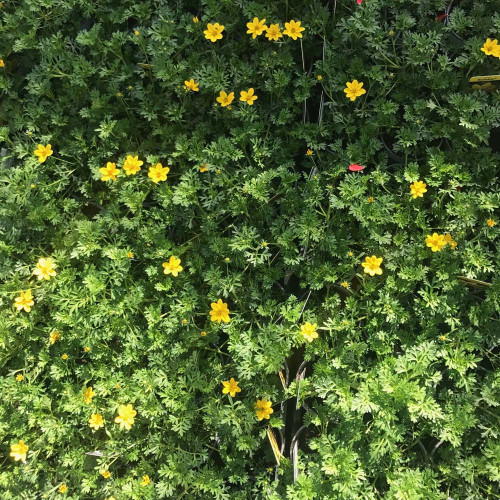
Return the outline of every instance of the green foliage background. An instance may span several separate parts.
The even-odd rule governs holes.
[[[1,156],[0,191],[0,391],[0,487],[3,499],[60,498],[59,485],[67,484],[69,499],[195,499],[468,499],[500,498],[499,390],[499,161],[500,94],[470,90],[469,77],[499,73],[500,60],[480,52],[485,39],[500,33],[500,4],[494,0],[456,2],[445,23],[435,20],[448,4],[441,0],[298,1],[22,0],[3,2],[0,19]],[[263,396],[275,403],[270,425],[283,429],[279,403],[298,394],[294,380],[285,394],[277,375],[287,359],[307,359],[307,373],[299,394],[310,410],[302,415],[306,429],[300,442],[298,481],[293,482],[291,460],[284,458],[278,471],[266,435],[267,421],[258,422],[252,405]],[[250,38],[245,25],[256,16],[273,24],[298,19],[306,29],[301,40]],[[98,169],[111,160],[121,167],[127,154],[138,155],[145,163],[138,175],[103,183]],[[113,422],[118,405],[130,403],[139,412],[131,431],[120,431]],[[59,274],[48,282],[35,282],[32,272],[39,258],[51,256]],[[424,244],[427,233],[451,233],[458,246],[434,253]],[[210,303],[220,298],[229,304],[230,324],[210,323]],[[147,176],[147,167],[159,161],[170,166],[168,181],[155,186]],[[14,296],[31,287],[36,302],[30,314],[14,310]],[[360,263],[370,254],[383,257],[383,276],[365,276]],[[9,458],[10,445],[22,438],[30,447],[26,465]],[[342,92],[347,81],[362,80],[368,92],[352,103]],[[171,254],[181,258],[184,271],[176,278],[163,275],[162,264]],[[212,44],[202,35],[208,21],[224,24],[223,39]],[[298,332],[305,320],[319,324],[319,338],[309,345]],[[243,391],[231,400],[221,392],[223,380],[237,379]],[[32,152],[39,143],[52,145],[55,154],[41,165]],[[215,100],[220,90],[236,92],[231,109],[221,108]],[[87,425],[91,412],[104,415],[106,427],[94,433]],[[423,198],[411,198],[409,184],[424,179],[428,190]],[[252,107],[238,101],[239,92],[254,87],[258,99]],[[193,77],[201,91],[186,93],[182,83]],[[97,394],[90,406],[81,395],[90,384]],[[491,283],[469,287],[457,275]],[[362,173],[348,173],[348,164],[367,165]],[[63,339],[50,346],[48,337],[56,329]],[[113,476],[105,481],[98,471],[108,467]],[[144,473],[151,477],[150,485],[140,486]],[[84,455],[99,449],[103,457]]]

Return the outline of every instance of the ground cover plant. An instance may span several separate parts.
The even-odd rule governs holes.
[[[500,72],[500,1],[336,0],[325,1],[153,0],[19,0],[0,3],[0,371],[0,488],[2,499],[311,499],[468,500],[500,498],[499,373],[500,97],[494,76]]]

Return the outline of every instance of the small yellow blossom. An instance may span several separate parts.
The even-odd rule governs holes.
[[[230,105],[234,99],[234,92],[230,92],[228,95],[225,91],[220,91],[219,97],[216,98],[217,102],[219,102],[223,108],[224,107]]]
[[[60,357],[64,360],[67,360],[69,356],[66,354],[64,354]]]
[[[111,473],[107,470],[101,470],[100,473],[104,479],[108,479],[111,475]]]
[[[138,411],[134,410],[131,404],[127,405],[120,405],[118,411],[118,415],[115,419],[115,423],[120,423],[120,428],[124,428],[129,431],[134,423],[134,418]]]
[[[126,173],[127,177],[129,175],[134,175],[139,171],[141,170],[141,166],[143,165],[143,161],[138,160],[138,156],[132,157],[134,156],[128,155],[125,162],[124,161],[123,169]]]
[[[25,377],[21,374],[17,374],[16,376],[16,380],[19,382],[21,382],[24,378]]]
[[[36,188],[36,185],[35,184],[31,184],[30,187],[32,189]]]
[[[143,475],[142,478],[141,486],[146,486],[150,483],[150,479],[148,475]]]
[[[345,281],[341,284],[344,288],[348,288],[349,287],[349,283]]]
[[[128,258],[132,259],[134,257],[133,253],[134,252],[128,251],[126,255]]]
[[[129,85],[128,88],[130,90],[132,90],[133,86],[132,88],[132,85]]]
[[[488,37],[482,48],[480,49],[487,55],[494,55],[497,50],[498,44],[498,40],[494,39],[494,40],[489,39]]]
[[[87,352],[89,352],[91,350],[90,347],[84,347],[84,351]]]
[[[100,172],[102,176],[100,180],[105,181],[111,180],[116,181],[116,176],[120,174],[120,170],[116,168],[116,164],[111,162],[107,162],[106,167],[103,167],[99,168],[99,172]]]
[[[192,19],[193,23],[197,23],[199,22],[199,18],[196,16],[195,15]]]
[[[96,393],[90,385],[89,387],[87,387],[84,393],[84,397],[85,403],[89,404],[92,403],[92,400]]]
[[[312,342],[314,339],[318,338],[318,334],[316,331],[317,324],[312,324],[309,322],[304,323],[306,324],[301,325],[301,334],[308,342]]]
[[[137,30],[135,30],[134,33],[135,36],[139,36],[140,34],[141,33]]]
[[[317,77],[318,81],[321,81],[323,78],[321,74],[318,74]]]
[[[226,262],[230,262],[230,258],[228,257],[226,257],[225,260]]]
[[[206,331],[202,331],[200,334],[202,335],[200,336],[206,336],[207,334],[207,332]]]
[[[208,171],[207,164],[208,163],[202,163],[204,164],[199,167],[199,171],[202,173]]]
[[[307,156],[311,156],[313,155],[313,151],[311,149],[307,149],[307,153],[306,151]]]
[[[23,308],[26,312],[30,312],[31,308],[34,304],[33,297],[30,289],[26,291],[21,291],[19,296],[15,298],[15,304],[14,304],[18,311],[22,310]]]
[[[230,320],[229,315],[229,311],[226,303],[223,302],[222,299],[218,299],[218,303],[211,303],[211,307],[212,309],[209,313],[211,317],[211,322],[217,321],[219,325],[221,321],[228,323]]]
[[[52,260],[51,258],[40,258],[35,269],[34,268],[33,274],[40,280],[44,279],[49,281],[51,277],[56,276],[57,273],[54,270],[57,266]]]
[[[187,319],[183,319],[182,321],[182,325],[183,323],[184,325],[188,323],[188,320]]]
[[[370,257],[366,257],[364,262],[361,264],[364,268],[364,272],[370,274],[370,276],[378,275],[382,275],[382,269],[379,267],[383,260],[383,258],[377,258],[374,254]]]
[[[218,174],[222,173],[221,172],[221,169],[217,169],[216,172]]]
[[[0,67],[5,67],[5,64],[3,59],[0,59]]]
[[[89,427],[93,428],[94,430],[98,430],[99,428],[104,427],[104,421],[103,417],[99,414],[92,414],[89,420],[88,421]]]
[[[166,275],[172,274],[172,276],[177,277],[179,272],[180,272],[184,269],[181,265],[180,267],[181,260],[176,258],[173,256],[171,256],[168,262],[165,262],[162,264],[164,268],[164,274],[168,274]]]
[[[151,166],[149,169],[148,177],[150,177],[154,183],[157,183],[162,182],[167,180],[167,174],[169,173],[170,169],[169,167],[163,167],[161,163],[157,163],[155,166]]]
[[[67,486],[64,484],[62,484],[59,489],[59,493],[63,494],[67,492]]]
[[[442,335],[440,335],[439,338],[440,341],[444,341],[446,340],[446,336]]]
[[[19,440],[18,444],[14,444],[10,447],[11,449],[10,456],[14,458],[15,461],[20,461],[25,462],[26,460],[27,453],[29,449],[29,447],[21,440]]]
[[[426,245],[431,248],[432,252],[440,251],[447,243],[445,240],[445,236],[443,235],[438,235],[437,233],[433,233],[433,235],[427,235],[426,240]]]
[[[222,390],[223,395],[224,394],[228,394],[229,393],[231,397],[235,397],[236,393],[241,392],[241,388],[239,387],[238,386],[238,382],[233,378],[232,378],[228,381],[224,381],[222,382],[224,387]]]
[[[252,34],[252,38],[254,39],[258,36],[262,34],[268,28],[265,24],[266,19],[259,20],[257,17],[254,17],[253,21],[247,23],[246,25],[248,29],[246,33],[248,34]]]
[[[249,105],[253,105],[254,101],[258,98],[254,93],[254,88],[249,88],[248,91],[241,91],[240,94],[240,101],[246,102]]]
[[[391,37],[395,35],[393,34],[395,34],[393,30],[390,30],[388,33],[390,37],[391,35]]]
[[[290,37],[294,40],[298,38],[302,38],[302,31],[306,30],[304,29],[306,28],[301,27],[301,21],[296,21],[292,20],[288,23],[285,23],[285,27],[286,29],[282,33]]]
[[[487,220],[487,224],[489,227],[493,227],[496,223],[495,221],[490,218],[490,219]]]
[[[193,80],[195,79],[192,79],[184,81],[184,89],[186,90],[190,90],[196,92],[200,91],[199,90],[199,83],[197,83]]]
[[[354,80],[351,82],[347,82],[344,91],[346,93],[346,97],[347,97],[352,101],[353,101],[358,97],[366,93],[366,90],[362,88],[364,84],[361,82],[356,81],[358,80]]]
[[[266,30],[266,34],[265,36],[271,41],[276,41],[283,36],[280,30],[279,24],[271,24]]]
[[[424,192],[427,192],[426,185],[423,181],[417,181],[410,185],[411,194],[415,200],[418,197],[423,197]]]
[[[268,246],[268,243],[264,241],[263,243],[262,241],[262,247],[264,247],[264,248]]]
[[[204,30],[205,38],[211,41],[211,42],[215,42],[218,40],[223,38],[222,31],[223,31],[225,27],[224,26],[219,24],[220,23],[215,23],[213,24],[209,23],[207,24],[207,28],[208,29]]]
[[[368,202],[371,203],[375,202],[374,201],[374,197],[372,196],[371,196],[368,198]]]
[[[61,335],[60,335],[59,331],[56,330],[50,334],[49,339],[51,345],[52,345],[57,341],[61,339]]]
[[[119,97],[122,97],[122,94],[119,90],[116,95]]]
[[[256,415],[260,421],[263,419],[269,419],[270,415],[275,411],[271,408],[273,402],[262,399],[261,400],[257,400],[257,401],[254,406],[254,407],[256,411]]]
[[[39,160],[40,164],[46,161],[47,157],[52,155],[53,153],[52,149],[51,148],[51,144],[46,145],[48,146],[43,146],[42,144],[38,144],[38,148],[34,151],[35,156],[37,156]]]
[[[353,252],[351,251],[349,251],[348,254],[349,257],[352,257],[353,256]]]

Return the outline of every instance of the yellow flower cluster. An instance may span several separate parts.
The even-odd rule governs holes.
[[[431,248],[432,252],[441,251],[449,243],[451,247],[453,251],[457,245],[457,242],[453,240],[452,236],[448,233],[444,235],[440,234],[434,232],[432,235],[427,235],[426,240],[426,245]]]
[[[225,91],[220,91],[219,95],[216,99],[222,107],[228,106],[228,109],[230,109],[230,105],[234,99],[234,92],[230,92],[228,95]],[[253,105],[255,100],[259,97],[254,94],[254,88],[250,88],[246,91],[240,91],[240,101],[245,102],[249,105]]]
[[[162,182],[167,180],[167,175],[171,169],[168,166],[164,167],[160,162],[155,165],[150,167],[149,170],[148,175],[154,183]],[[128,155],[122,167],[127,176],[131,175],[135,175],[141,170],[141,166],[145,163],[143,161],[139,160],[137,156]],[[121,174],[121,170],[116,167],[116,163],[111,162],[107,162],[106,166],[99,168],[99,170],[102,176],[101,181],[117,180],[117,176]]]
[[[247,23],[247,33],[252,35],[253,40],[254,39],[266,32],[266,37],[271,41],[277,41],[285,35],[295,40],[298,38],[302,38],[302,32],[306,30],[301,25],[301,21],[295,21],[285,22],[285,28],[282,32],[278,23],[272,24],[269,26],[265,25],[266,19],[259,20],[256,16],[254,19]],[[222,32],[224,31],[225,26],[218,23],[207,23],[207,29],[203,31],[205,38],[213,42],[215,42],[223,38]],[[193,22],[198,22],[198,18],[193,18]]]

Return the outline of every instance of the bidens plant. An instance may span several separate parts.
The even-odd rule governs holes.
[[[499,73],[497,1],[380,0],[243,2],[142,1],[60,2],[4,2],[0,7],[0,82],[2,109],[0,128],[0,240],[1,444],[0,487],[2,499],[261,499],[480,500],[499,498],[499,225],[500,193],[498,184],[500,104],[494,76]]]

